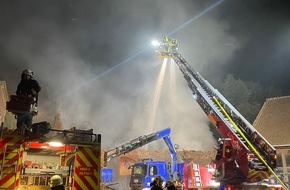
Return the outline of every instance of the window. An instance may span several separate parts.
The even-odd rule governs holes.
[[[159,174],[158,173],[157,166],[150,166],[149,171],[149,175],[151,176]]]
[[[145,177],[146,173],[147,167],[146,165],[140,165],[138,166],[134,166],[133,170],[131,171],[133,171],[133,175],[144,175]]]
[[[276,163],[277,167],[282,167],[282,158],[281,153],[277,153],[277,159]]]

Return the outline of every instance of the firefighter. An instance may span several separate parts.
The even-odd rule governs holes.
[[[162,186],[163,182],[163,178],[162,180],[161,176],[156,176],[153,181],[150,185],[152,186],[150,190],[163,190]]]
[[[17,121],[17,130],[23,130],[23,126],[26,126],[26,128],[30,128],[32,124],[32,120],[34,116],[36,116],[38,112],[37,108],[38,98],[38,93],[40,92],[41,88],[39,84],[36,80],[33,79],[33,72],[28,69],[24,69],[21,75],[21,80],[17,87],[16,94],[21,98],[29,97],[34,99],[33,100],[33,101],[30,112],[26,113],[20,113],[16,115]]]
[[[177,39],[172,39],[170,43],[171,50],[174,52],[176,52],[178,48],[178,44]]]
[[[223,156],[223,141],[221,141],[223,140],[219,141],[219,148],[216,148],[217,151],[215,159],[217,161],[221,160]]]
[[[36,80],[33,79],[33,73],[31,70],[27,69],[24,69],[21,75],[21,80],[17,87],[16,94],[19,96],[25,96],[34,97],[35,99],[35,103],[37,107],[38,95],[39,91],[40,93],[41,88],[39,84]]]
[[[50,183],[49,184],[51,188],[51,190],[65,190],[63,183],[63,181],[61,177],[62,176],[57,175],[53,175],[50,180]]]
[[[164,50],[164,52],[169,53],[170,51],[170,47],[169,43],[170,45],[170,40],[168,36],[165,36],[163,39],[162,43]]]
[[[170,41],[170,40],[168,36],[164,36],[163,41],[163,43],[169,43]]]

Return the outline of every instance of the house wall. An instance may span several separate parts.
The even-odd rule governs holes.
[[[6,112],[6,103],[8,99],[8,95],[7,91],[6,82],[4,81],[0,81],[0,125],[3,121],[4,123],[4,120]]]
[[[289,183],[290,181],[290,147],[286,148],[285,146],[283,149],[276,148],[277,154],[277,164],[279,171],[279,173],[283,175],[283,180],[285,183]]]

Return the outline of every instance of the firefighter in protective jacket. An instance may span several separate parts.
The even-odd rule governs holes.
[[[62,176],[57,175],[53,175],[50,180],[50,183],[49,184],[51,188],[51,190],[65,190],[63,183],[63,181],[61,177]]]
[[[163,178],[162,180],[161,176],[155,176],[154,180],[153,181],[150,185],[152,186],[150,190],[163,190],[162,183],[163,185]]]
[[[41,88],[39,84],[36,80],[33,79],[33,73],[31,70],[27,69],[26,69],[24,70],[23,70],[20,83],[18,84],[16,92],[17,96],[24,97],[32,97],[33,99],[33,103],[31,107],[31,111],[28,113],[23,113],[17,114],[17,129],[22,129],[24,125],[29,128],[32,124],[32,120],[35,115],[37,115],[38,110],[37,112],[38,93],[40,92]]]

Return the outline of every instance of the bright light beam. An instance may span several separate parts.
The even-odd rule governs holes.
[[[163,84],[165,74],[167,63],[168,58],[164,58],[163,61],[161,69],[159,75],[156,85],[155,93],[154,94],[153,101],[151,106],[149,119],[148,123],[148,127],[146,128],[149,128],[151,133],[153,130],[153,128],[155,123],[157,111],[159,103],[161,92]]]
[[[106,70],[100,74],[95,77],[94,77],[91,79],[79,85],[75,88],[65,94],[65,96],[70,95],[74,92],[82,88],[83,87],[87,86],[88,84],[96,80],[112,71],[118,68],[126,63],[132,59],[143,53],[148,49],[150,48],[145,48],[141,50],[134,55],[126,59],[112,67]]]
[[[221,0],[213,4],[201,12],[197,15],[192,18],[181,25],[167,34],[167,36],[171,35],[175,33],[179,30],[183,28],[192,22],[199,18],[213,9],[225,1],[227,0]]]
[[[148,45],[134,55],[126,59],[112,67],[108,69],[102,73],[95,77],[94,77],[90,80],[83,83],[79,85],[75,88],[65,94],[66,95],[72,95],[70,94],[78,90],[83,87],[87,86],[88,84],[105,75],[118,68],[126,63],[132,59],[143,53],[151,47]],[[167,34],[168,36],[173,34],[177,32],[179,30],[190,24],[192,22],[199,18],[213,9],[219,5],[226,0],[221,0],[213,4],[201,12],[197,15],[192,18],[181,25]]]

